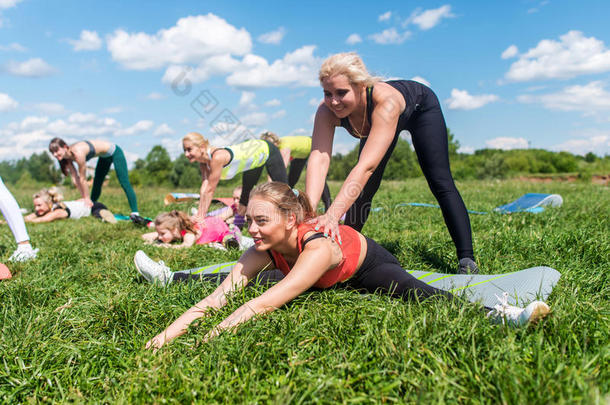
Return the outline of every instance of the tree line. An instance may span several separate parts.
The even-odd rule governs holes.
[[[480,149],[471,154],[458,153],[460,143],[448,129],[448,143],[451,169],[455,179],[476,179],[507,178],[521,175],[573,173],[585,177],[594,174],[610,174],[610,155],[601,158],[592,153],[582,156],[564,152],[554,152],[541,149],[501,150],[497,149]],[[165,148],[158,145],[153,147],[143,159],[138,159],[130,171],[130,181],[135,186],[169,186],[177,188],[189,188],[198,187],[201,183],[198,163],[191,163],[182,155],[173,160]],[[5,183],[28,185],[32,183],[57,184],[63,182],[69,183],[70,179],[64,177],[58,167],[56,160],[45,151],[18,160],[0,162],[0,175]],[[416,155],[408,141],[399,139],[384,173],[384,180],[396,180],[423,176]],[[344,180],[358,160],[358,145],[346,154],[337,154],[333,156],[328,176],[330,180]],[[227,185],[238,184],[240,180],[238,175],[235,179],[223,182]],[[113,170],[110,182],[118,184]]]

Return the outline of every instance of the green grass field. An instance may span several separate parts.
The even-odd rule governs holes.
[[[529,192],[560,193],[565,205],[539,214],[471,215],[475,252],[482,273],[503,273],[540,265],[551,266],[563,274],[548,301],[554,313],[538,325],[518,330],[491,324],[477,305],[433,300],[418,305],[384,297],[337,290],[304,294],[283,308],[202,345],[199,341],[212,326],[262,289],[256,286],[233,298],[229,305],[156,354],[145,350],[143,345],[184,311],[215,288],[200,282],[176,284],[165,289],[149,285],[138,276],[132,260],[139,248],[176,270],[236,259],[240,252],[222,252],[199,246],[185,250],[168,250],[142,244],[139,235],[144,231],[127,222],[111,225],[89,218],[28,226],[33,245],[41,250],[37,260],[24,264],[10,264],[14,279],[0,283],[0,403],[34,402],[149,403],[376,403],[380,402],[549,404],[554,403],[608,403],[610,383],[610,281],[610,188],[581,182],[536,184],[513,181],[470,181],[457,184],[469,209],[487,211]],[[395,254],[407,269],[452,272],[458,259],[438,209],[409,207],[372,214],[363,232]],[[436,202],[422,178],[403,182],[385,182],[373,205],[393,206],[397,202]],[[164,209],[162,199],[167,189],[137,188],[141,213],[153,217]],[[105,188],[101,200],[116,212],[128,213],[127,201],[120,189]],[[15,245],[7,225],[0,225],[0,261],[6,262]],[[31,208],[32,189],[10,187],[23,207]],[[77,198],[74,189],[68,189],[66,197]],[[217,194],[229,196],[228,188]]]

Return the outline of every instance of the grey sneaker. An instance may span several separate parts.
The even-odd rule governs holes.
[[[504,292],[501,298],[496,296],[500,302],[487,315],[494,323],[501,323],[516,327],[525,326],[530,323],[534,324],[536,323],[550,313],[550,309],[548,305],[542,301],[534,301],[524,308],[513,306],[507,303],[508,297],[508,293]]]
[[[15,262],[25,262],[36,258],[39,251],[38,247],[37,249],[32,249],[30,245],[24,245],[28,248],[17,248],[10,257],[8,261]]]
[[[467,257],[459,260],[458,273],[459,274],[478,274],[479,272],[478,266],[476,264],[473,259]]]
[[[148,281],[154,284],[158,284],[164,286],[168,285],[173,280],[173,275],[169,267],[166,266],[163,261],[156,262],[150,258],[142,251],[138,250],[134,257],[134,263],[139,273]]]

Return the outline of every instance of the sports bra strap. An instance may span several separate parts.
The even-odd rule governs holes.
[[[302,242],[301,247],[301,249],[303,249],[307,243],[308,243],[313,240],[320,238],[325,238],[325,236],[323,233],[319,232],[317,232],[310,236]]]

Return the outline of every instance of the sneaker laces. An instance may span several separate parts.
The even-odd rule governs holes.
[[[523,311],[523,308],[518,307],[508,304],[508,292],[504,292],[500,298],[497,294],[494,294],[500,303],[495,305],[492,310],[488,313],[487,317],[501,318],[503,324],[505,321],[505,319],[512,320],[516,320]]]

